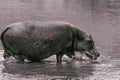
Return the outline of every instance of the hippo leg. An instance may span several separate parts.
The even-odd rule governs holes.
[[[10,55],[8,52],[4,51],[3,56],[6,60],[7,59],[11,56]]]
[[[57,55],[56,53],[57,63],[61,63],[62,62],[62,58],[64,54],[62,53],[58,53]]]
[[[75,59],[75,53],[71,51],[72,52],[66,52],[65,54],[70,58]]]
[[[66,52],[65,54],[70,58],[73,60],[79,60],[79,57],[76,56],[74,52],[70,51],[72,52]]]

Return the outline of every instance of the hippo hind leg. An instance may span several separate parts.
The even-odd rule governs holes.
[[[15,55],[12,53],[6,50],[4,50],[3,56],[7,62],[8,61],[9,61],[11,56],[15,58],[17,61],[15,62],[22,63],[24,62],[24,56],[20,55]]]
[[[5,49],[3,55],[3,56],[6,60],[11,56],[10,53],[8,53]]]

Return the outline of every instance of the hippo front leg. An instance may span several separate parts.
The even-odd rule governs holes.
[[[60,53],[56,54],[57,63],[60,63],[61,65],[63,55],[65,55],[63,53]]]
[[[76,58],[75,53],[71,51],[72,52],[67,52],[65,53],[69,58],[74,59]]]
[[[73,51],[65,53],[67,56],[73,60],[83,60],[77,56],[76,56],[75,52],[71,52]]]

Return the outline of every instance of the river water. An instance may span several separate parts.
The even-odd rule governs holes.
[[[2,50],[0,53],[0,80],[120,80],[120,1],[118,0],[0,0],[0,33],[4,30],[7,25],[15,22],[28,21],[34,21],[32,20],[39,21],[45,21],[58,20],[70,22],[84,29],[92,35],[95,41],[96,46],[97,46],[99,51],[101,54],[100,58],[98,60],[99,63],[93,63],[89,64],[78,62],[73,62],[68,60],[70,59],[65,56],[64,56],[62,65],[56,65],[56,61],[55,56],[53,56],[42,62],[36,63],[26,63],[22,64],[16,63],[4,63],[4,60],[2,56]],[[0,49],[2,49],[1,45]]]

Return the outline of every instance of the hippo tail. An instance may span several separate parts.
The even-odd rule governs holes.
[[[11,52],[12,51],[8,48],[7,47],[6,42],[5,44],[4,36],[6,32],[11,28],[9,27],[8,27],[2,32],[0,37],[1,41],[4,51],[3,57],[6,59],[6,57],[9,57],[11,55],[9,54],[14,52]],[[5,54],[9,55],[5,57],[4,54]]]
[[[3,45],[4,43],[4,35],[10,28],[11,27],[7,27],[1,34],[0,38],[2,43]]]
[[[1,34],[0,38],[3,42],[4,35],[8,30],[9,29],[11,28],[9,27],[7,27]]]

